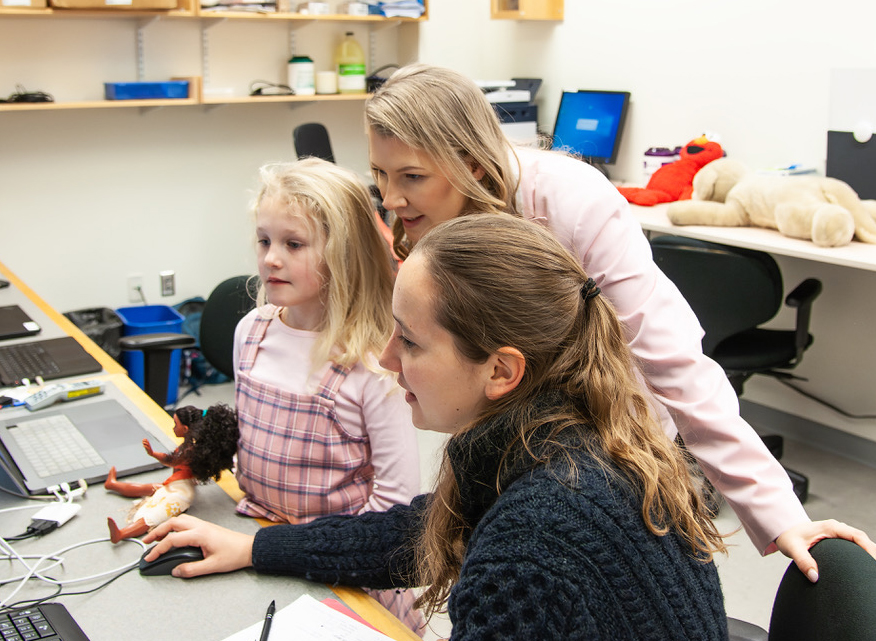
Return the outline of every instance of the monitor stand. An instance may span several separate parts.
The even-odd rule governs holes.
[[[582,160],[597,169],[610,181],[610,176],[607,168],[605,164],[601,162],[590,160],[591,159],[582,158]]]

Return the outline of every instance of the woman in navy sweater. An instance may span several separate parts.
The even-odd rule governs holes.
[[[727,639],[722,593],[711,554],[725,550],[681,453],[662,432],[642,388],[614,309],[572,256],[540,226],[505,214],[461,217],[437,226],[418,243],[400,269],[393,296],[394,332],[380,362],[398,374],[417,427],[451,434],[434,492],[386,512],[322,518],[308,524],[265,527],[252,538],[187,516],[174,519],[150,533],[145,541],[160,540],[147,561],[173,546],[200,545],[205,560],[179,566],[173,573],[185,577],[252,566],[260,572],[291,574],[317,581],[380,588],[424,586],[419,603],[430,614],[447,606],[453,626],[452,639]]]

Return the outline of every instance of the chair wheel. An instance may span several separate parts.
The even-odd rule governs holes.
[[[808,498],[809,481],[807,477],[795,471],[785,468],[785,469],[793,484],[793,491],[800,501],[801,503],[805,503]]]

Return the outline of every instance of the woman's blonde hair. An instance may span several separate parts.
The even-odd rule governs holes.
[[[447,173],[447,178],[456,189],[469,199],[463,214],[493,209],[516,214],[515,197],[519,171],[512,171],[512,161],[517,162],[511,144],[501,129],[497,115],[479,87],[470,78],[449,69],[422,64],[412,64],[399,69],[365,102],[365,124],[378,136],[395,138],[412,148],[424,152]],[[399,220],[393,225],[394,249],[402,260],[409,254],[410,246]],[[485,173],[478,181],[472,174],[472,167],[480,167]]]
[[[315,365],[331,360],[342,366],[352,366],[358,361],[373,369],[374,355],[381,353],[392,330],[391,303],[393,276],[389,249],[377,227],[373,202],[363,181],[353,172],[318,158],[306,158],[296,162],[272,163],[261,167],[259,173],[261,184],[253,205],[254,216],[265,198],[275,199],[286,206],[290,216],[303,212],[317,239],[326,243],[322,257],[329,276],[323,286],[325,314],[312,358]],[[258,305],[266,302],[264,285],[259,284]]]
[[[526,359],[523,377],[514,390],[488,404],[468,427],[451,439],[449,446],[461,447],[460,434],[501,415],[517,436],[504,452],[496,452],[497,457],[519,456],[521,451],[535,463],[552,464],[551,469],[568,470],[568,482],[575,482],[575,449],[583,446],[608,474],[623,479],[641,500],[641,515],[649,531],[660,536],[674,529],[690,546],[692,555],[706,560],[725,547],[696,484],[691,477],[685,456],[661,429],[636,373],[632,356],[613,306],[588,278],[576,259],[545,229],[535,223],[502,213],[488,216],[466,216],[438,225],[420,240],[411,253],[422,258],[431,281],[433,306],[437,323],[452,334],[457,352],[468,361],[483,362],[505,345],[518,349]],[[462,518],[459,492],[453,468],[446,452],[426,518],[426,525],[418,550],[422,584],[429,586],[419,600],[431,613],[442,607],[459,575],[465,545],[473,526]],[[550,393],[563,401],[548,411],[534,410],[536,399]],[[497,475],[496,490],[502,491]]]

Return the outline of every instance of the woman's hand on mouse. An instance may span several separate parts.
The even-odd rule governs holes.
[[[158,542],[144,559],[150,562],[173,547],[193,546],[201,548],[205,560],[182,564],[172,571],[173,576],[188,578],[209,574],[235,571],[252,565],[252,551],[254,536],[233,531],[188,515],[182,514],[159,525],[143,538],[144,543]]]

